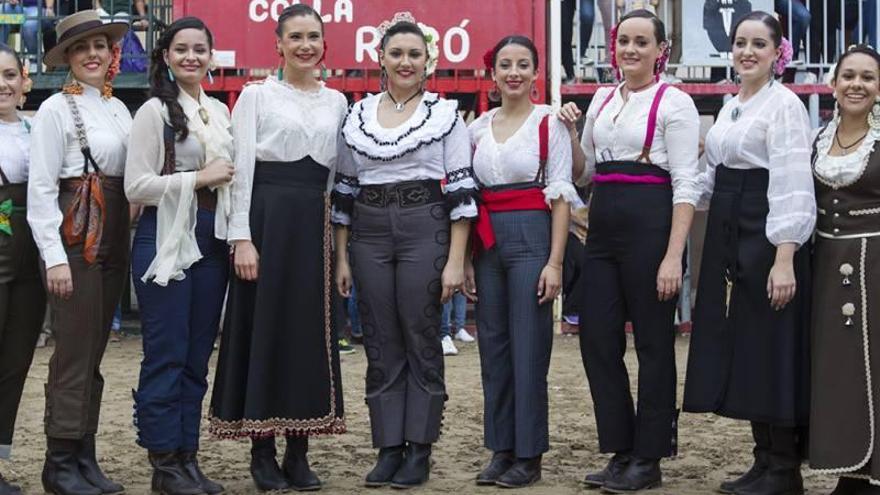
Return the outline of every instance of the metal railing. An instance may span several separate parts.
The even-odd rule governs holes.
[[[102,8],[102,19],[106,22],[129,22],[132,26],[134,35],[125,41],[128,47],[135,47],[138,43],[144,51],[134,48],[123,49],[123,70],[113,85],[120,87],[146,87],[150,54],[158,37],[173,18],[173,0],[148,0],[144,5],[144,11],[139,11],[136,0],[56,0],[48,3],[54,9],[48,12],[46,0],[38,0],[36,7],[23,7],[20,0],[14,5],[7,0],[1,0],[0,8],[0,41],[16,47],[22,62],[28,65],[35,89],[59,89],[67,77],[67,67],[47,68],[42,63],[44,52],[56,44],[55,28],[59,20],[76,11],[96,7]],[[10,34],[18,32],[18,43],[13,43]]]
[[[877,47],[880,39],[880,0],[777,0],[772,3],[781,8],[775,12],[782,22],[786,37],[794,44],[797,55],[791,67],[798,73],[795,83],[821,83],[841,52],[851,44],[864,43]],[[571,0],[577,3],[572,40],[562,40],[563,50],[570,49],[574,51],[574,75],[586,81],[610,82],[613,78],[607,56],[607,34],[620,16],[615,0]],[[700,82],[717,82],[722,71],[725,75],[722,79],[733,79],[729,65],[720,70],[712,70],[713,66],[684,62],[673,48],[673,57],[669,64],[670,73],[684,80]],[[675,7],[670,0],[661,0],[656,12],[667,26],[667,35],[681,45],[683,29],[704,29],[701,25],[676,25],[673,20],[681,24],[683,3],[688,3],[688,8],[698,5],[702,6],[702,2],[677,1]],[[591,35],[585,46],[581,41],[581,31],[586,28],[582,23],[582,7],[587,10],[586,17],[593,17]],[[804,33],[798,40],[797,33]]]

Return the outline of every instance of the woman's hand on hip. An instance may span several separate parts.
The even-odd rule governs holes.
[[[259,255],[253,243],[249,240],[241,240],[235,242],[234,257],[234,265],[236,276],[240,279],[247,281],[256,281],[258,277],[259,267]]]

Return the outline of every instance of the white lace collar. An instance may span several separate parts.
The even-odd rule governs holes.
[[[372,160],[385,161],[392,161],[427,145],[441,140],[453,130],[458,118],[458,101],[441,99],[436,93],[426,92],[412,116],[400,126],[388,129],[381,126],[378,121],[377,110],[381,95],[371,95],[353,105],[343,127],[343,136],[348,146],[355,152]]]
[[[870,128],[866,136],[855,152],[841,156],[830,156],[829,152],[832,146],[835,134],[839,124],[839,117],[831,120],[819,135],[816,144],[816,157],[813,164],[813,172],[816,179],[827,186],[836,190],[856,183],[862,176],[867,166],[874,148],[875,143],[880,137],[880,129]]]

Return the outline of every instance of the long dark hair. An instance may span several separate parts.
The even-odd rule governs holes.
[[[777,48],[782,44],[782,27],[778,20],[772,15],[764,11],[756,10],[745,15],[738,20],[731,32],[730,39],[731,45],[735,45],[736,34],[739,27],[744,21],[758,21],[764,24],[770,32],[774,47]]]
[[[310,16],[315,18],[320,23],[322,35],[324,32],[324,22],[320,15],[310,6],[303,4],[294,4],[283,9],[278,19],[275,31],[277,37],[281,38],[283,34],[283,26],[286,21],[292,18],[303,16],[305,17]]]
[[[530,38],[522,35],[510,35],[501,39],[495,46],[492,53],[492,68],[496,66],[499,51],[509,45],[517,45],[525,47],[530,51],[534,69],[537,71],[539,63],[539,55],[536,47]]]
[[[164,32],[157,41],[151,56],[150,83],[150,96],[158,98],[167,107],[171,126],[179,141],[184,141],[188,136],[187,118],[181,106],[177,100],[180,92],[179,86],[168,77],[169,67],[164,59],[165,51],[169,49],[174,38],[178,32],[187,29],[196,29],[204,32],[208,40],[209,48],[213,49],[213,35],[201,19],[194,17],[184,17],[173,22]]]

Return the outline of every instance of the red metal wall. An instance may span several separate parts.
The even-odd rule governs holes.
[[[331,68],[376,68],[375,54],[378,41],[373,28],[399,11],[411,11],[418,21],[435,29],[439,35],[440,59],[438,69],[482,69],[482,55],[502,37],[509,34],[525,34],[535,40],[541,53],[545,53],[545,0],[307,0],[303,2],[312,6],[324,17],[328,45],[327,66]],[[239,68],[265,68],[277,66],[279,61],[275,48],[274,28],[278,13],[287,6],[300,0],[179,0],[174,3],[175,19],[188,14],[204,20],[214,32],[217,50],[235,51],[235,66]]]

